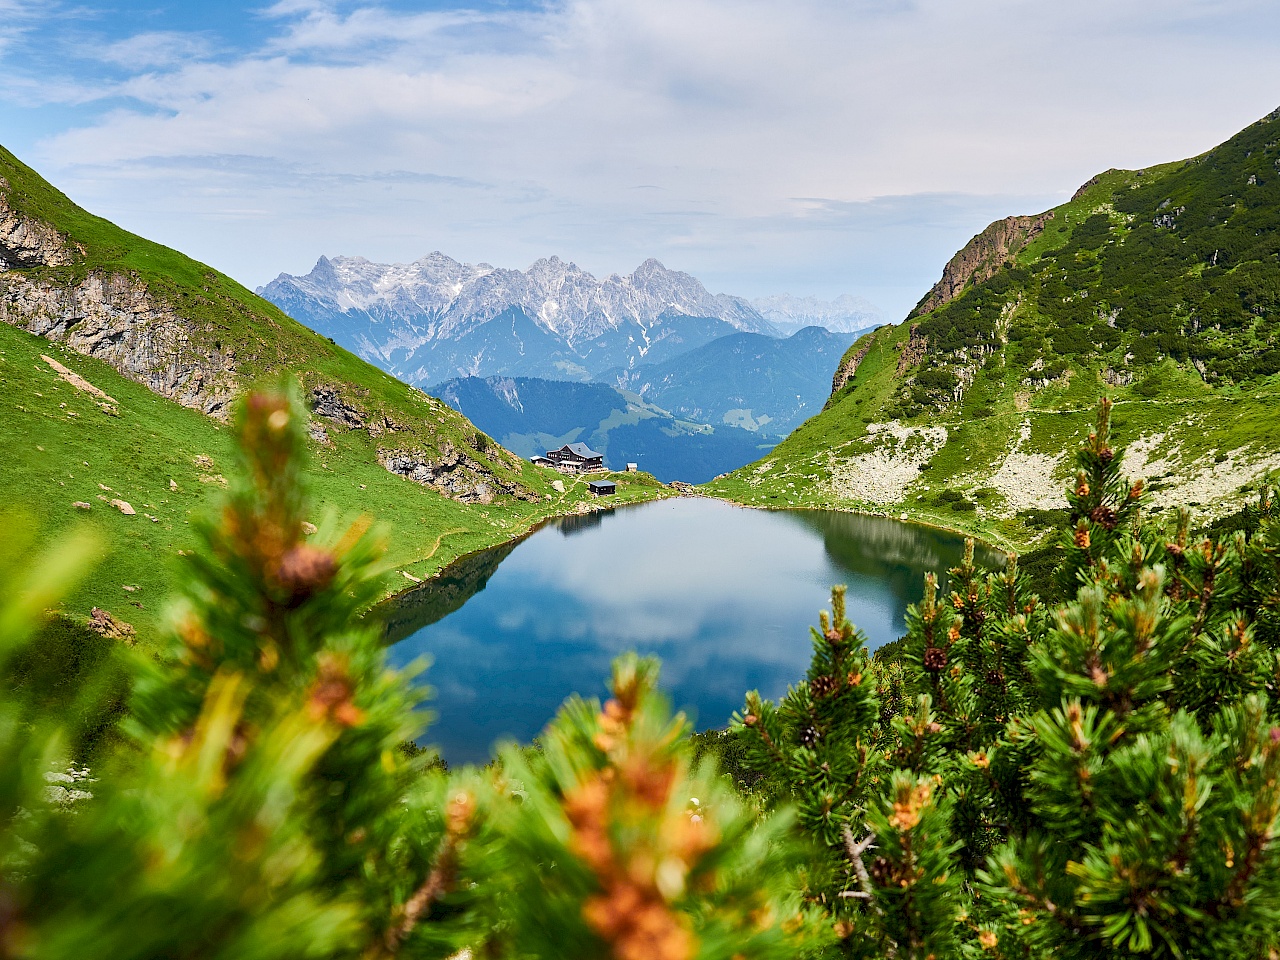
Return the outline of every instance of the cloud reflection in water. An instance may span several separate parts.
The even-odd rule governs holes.
[[[809,628],[828,601],[831,584],[848,583],[850,616],[874,648],[898,636],[907,604],[920,599],[923,574],[953,566],[961,556],[962,540],[948,534],[878,518],[820,511],[770,512],[738,508],[714,500],[680,499],[617,510],[594,519],[547,526],[514,548],[476,593],[460,608],[391,647],[391,661],[403,665],[425,654],[434,660],[425,680],[437,691],[432,706],[440,717],[424,740],[439,745],[450,762],[482,761],[494,740],[531,740],[570,693],[599,696],[613,656],[630,648],[662,657],[664,689],[704,727],[723,725],[749,688],[774,698],[805,674],[810,654]]]

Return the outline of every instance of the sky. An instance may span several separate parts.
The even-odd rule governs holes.
[[[438,249],[460,260],[523,268],[541,256],[558,255],[599,276],[629,272],[649,256],[700,277],[714,293],[865,296],[899,320],[936,280],[949,256],[994,218],[1047,209],[1101,169],[1139,167],[1201,153],[1280,105],[1280,3],[1270,0],[560,0],[545,2],[365,0],[166,0],[0,0],[0,142],[91,211],[207,262],[254,288],[282,272],[305,273],[322,253],[405,263]]]

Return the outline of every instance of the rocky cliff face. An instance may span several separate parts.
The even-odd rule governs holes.
[[[7,196],[12,187],[5,178],[0,177],[0,273],[13,268],[30,268],[40,266],[68,266],[74,259],[73,247],[58,232],[48,225],[24,216],[11,207]]]
[[[872,343],[869,339],[866,344],[846,354],[833,376],[831,393],[833,397],[843,389],[854,378],[858,367],[869,351]]]
[[[143,384],[157,394],[210,415],[224,417],[235,392],[235,360],[218,350],[208,354],[192,348],[188,326],[173,310],[155,300],[145,283],[126,275],[93,273],[77,283],[69,284],[23,276],[13,271],[0,273],[0,320],[51,340],[63,342],[80,353],[102,359],[133,380]]]
[[[985,281],[1006,265],[1020,248],[1043,231],[1046,223],[1054,217],[1054,212],[1050,211],[1036,216],[1012,216],[994,222],[973,238],[946,264],[941,278],[911,313],[910,317],[921,316],[952,301],[971,283]]]
[[[72,266],[84,252],[48,225],[19,214],[10,206],[5,192],[9,184],[0,177],[0,320],[37,335],[63,343],[80,353],[102,359],[127,376],[160,395],[211,415],[224,416],[235,387],[235,360],[218,350],[206,353],[191,347],[189,325],[168,306],[156,300],[144,282],[123,273],[92,272],[80,279],[64,279],[39,269]]]

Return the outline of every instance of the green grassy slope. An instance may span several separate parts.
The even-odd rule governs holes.
[[[9,184],[4,197],[18,215],[55,228],[73,252],[72,262],[59,266],[33,265],[0,272],[0,298],[18,288],[70,289],[91,275],[127,275],[180,318],[190,333],[189,350],[233,357],[238,387],[287,371],[301,380],[307,393],[315,385],[331,386],[369,425],[356,428],[317,417],[328,438],[314,447],[312,472],[319,507],[316,523],[327,510],[350,518],[364,513],[387,525],[395,566],[417,577],[427,577],[458,555],[510,539],[543,517],[595,505],[581,481],[559,479],[500,448],[451,408],[401,383],[296,323],[233,281],[174,251],[134,236],[80,209],[0,148],[0,174]],[[191,545],[189,518],[205,506],[234,464],[230,425],[157,395],[101,359],[75,352],[64,345],[0,322],[0,506],[7,523],[35,524],[46,539],[75,524],[88,523],[101,530],[105,555],[95,574],[67,603],[68,612],[82,616],[98,605],[137,625],[144,637],[155,628],[171,580],[172,558]],[[378,459],[388,448],[435,461],[459,451],[496,493],[489,502],[461,502],[386,470]],[[663,487],[645,475],[617,475],[620,502],[663,495]],[[71,370],[116,401],[110,405],[69,383],[40,357],[43,353]],[[99,498],[126,500],[138,513],[128,517]],[[88,512],[72,507],[77,501],[91,504]]]
[[[1071,466],[1064,452],[1088,431],[1098,396],[1116,398],[1116,436],[1130,448],[1127,470],[1154,483],[1157,508],[1185,501],[1212,515],[1232,510],[1263,477],[1280,469],[1280,115],[1279,111],[1201,157],[1140,171],[1109,171],[1092,180],[1047,218],[1023,218],[1002,232],[995,223],[955,257],[938,285],[904,323],[865,335],[846,355],[841,368],[857,367],[820,415],[805,423],[768,457],[709,487],[711,491],[750,503],[848,507],[906,516],[977,532],[1018,546],[1035,542],[1060,506]]]

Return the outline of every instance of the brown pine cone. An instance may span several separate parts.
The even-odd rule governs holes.
[[[1099,505],[1090,512],[1089,516],[1092,521],[1102,526],[1108,530],[1114,530],[1118,522],[1118,517],[1114,510],[1103,505]]]
[[[834,693],[839,685],[838,679],[830,676],[819,676],[810,681],[810,688],[814,696],[820,700]]]
[[[337,564],[332,554],[319,548],[306,544],[298,544],[282,556],[274,573],[274,579],[281,589],[288,595],[290,603],[296,605],[329,586],[337,572]]]

